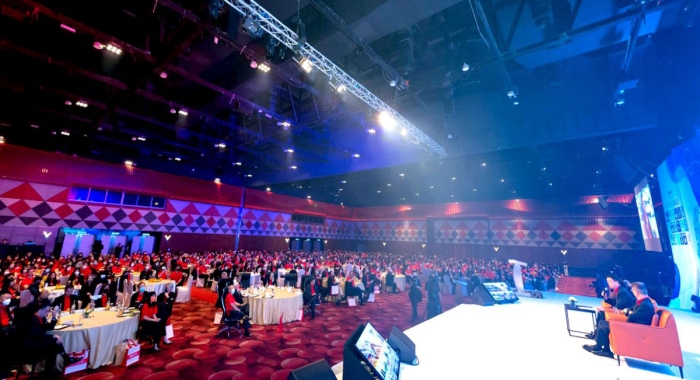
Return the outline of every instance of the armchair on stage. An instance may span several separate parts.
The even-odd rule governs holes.
[[[675,320],[672,313],[667,310],[659,308],[650,326],[615,320],[610,320],[610,347],[617,356],[619,365],[621,356],[668,364],[679,367],[681,378],[683,378],[683,368],[684,364]]]

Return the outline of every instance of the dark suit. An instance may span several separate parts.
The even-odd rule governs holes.
[[[52,303],[52,307],[54,307],[58,306],[61,311],[67,310],[64,307],[65,299],[65,295],[61,295],[63,296],[56,297]],[[71,295],[69,299],[71,304],[66,308],[70,311],[71,306],[75,306],[76,310],[77,308],[78,297],[74,295]]]
[[[22,326],[22,332],[24,347],[27,351],[32,352],[46,360],[46,367],[49,371],[55,367],[56,356],[60,354],[64,354],[65,350],[62,344],[57,343],[56,339],[51,335],[46,334],[48,331],[53,330],[57,321],[55,317],[51,323],[47,323],[44,319],[41,320],[33,313],[25,322]]]
[[[388,272],[386,275],[385,280],[385,289],[387,292],[390,287],[392,289],[392,293],[396,293],[397,292],[397,288],[394,280],[396,275],[392,272]]]
[[[141,308],[142,305],[148,301],[148,296],[147,292],[140,293],[141,292],[137,292],[132,295],[129,306],[132,307]],[[141,300],[139,302],[138,299],[139,294],[143,295]]]
[[[650,326],[655,312],[654,307],[649,298],[645,298],[632,308],[627,317],[627,322],[632,323],[648,325]],[[609,339],[610,329],[608,321],[603,320],[598,323],[597,331],[595,339],[596,341],[596,346],[605,350],[610,350],[609,345]]]
[[[305,303],[310,307],[311,313],[311,319],[315,319],[315,310],[316,304],[319,299],[319,288],[317,283],[312,286],[311,280],[306,285],[304,289],[304,293],[303,295],[304,299],[304,303]]]
[[[624,286],[620,285],[614,293],[603,301],[609,305],[619,310],[622,310],[632,308],[636,304],[636,300],[633,294]],[[599,311],[597,317],[597,322],[605,320],[605,315],[603,311]]]

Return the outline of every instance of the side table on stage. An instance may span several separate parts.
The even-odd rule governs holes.
[[[596,324],[596,314],[597,312],[595,308],[587,306],[572,305],[571,303],[565,303],[564,306],[566,319],[567,329],[569,336],[572,336],[572,333],[583,334],[587,334],[591,333],[595,330]],[[570,311],[574,312],[578,312],[589,313],[592,319],[593,331],[584,331],[572,330],[570,325],[569,316]]]

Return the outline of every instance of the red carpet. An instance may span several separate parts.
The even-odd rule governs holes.
[[[596,297],[595,289],[589,286],[596,278],[583,277],[563,276],[559,278],[557,283],[558,293],[577,295],[592,297]]]
[[[289,371],[324,358],[332,365],[342,361],[343,343],[360,323],[369,321],[386,337],[394,324],[404,331],[416,324],[411,321],[411,308],[407,293],[393,294],[380,294],[376,296],[377,302],[351,308],[346,305],[323,304],[318,307],[316,319],[285,324],[283,333],[277,333],[277,326],[255,326],[251,328],[252,338],[242,338],[234,334],[231,339],[214,337],[218,327],[213,324],[214,310],[213,305],[214,293],[204,289],[193,290],[193,299],[189,304],[176,304],[172,318],[176,337],[171,346],[163,346],[163,351],[158,353],[142,351],[140,363],[128,368],[112,366],[72,374],[69,379],[93,380],[102,379],[132,379],[157,380],[198,379],[216,380],[231,379],[261,379],[286,380]],[[446,311],[455,306],[454,296],[443,296],[443,310]],[[425,308],[425,300],[419,305],[421,313]],[[206,302],[196,298],[206,298],[212,302]]]

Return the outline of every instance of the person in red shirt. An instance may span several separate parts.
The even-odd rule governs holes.
[[[165,336],[165,325],[163,320],[158,315],[157,297],[155,293],[149,293],[146,294],[147,300],[141,308],[141,325],[140,336],[143,338],[150,338],[150,340],[153,344],[153,350],[157,352],[162,350],[159,347],[161,339]]]
[[[0,296],[0,327],[8,327],[13,324],[13,317],[9,309],[10,304],[12,300],[10,293],[5,293]]]
[[[182,282],[183,278],[183,274],[181,271],[181,267],[177,266],[176,270],[170,273],[170,279],[176,282],[176,286],[180,286]]]
[[[227,289],[228,290],[224,300],[225,305],[224,306],[229,318],[235,318],[233,319],[243,320],[244,331],[244,337],[248,337],[251,335],[249,331],[250,323],[244,312],[241,308],[245,306],[245,303],[237,302],[236,297],[233,295],[236,291],[236,285],[230,284]]]
[[[131,297],[130,306],[133,307],[139,307],[148,300],[146,297],[146,286],[145,282],[142,281],[138,283],[137,293],[134,293]]]
[[[158,275],[158,278],[162,280],[167,280],[169,277],[166,266],[162,266],[160,271]]]

